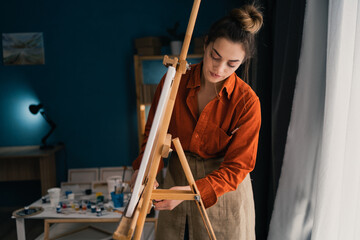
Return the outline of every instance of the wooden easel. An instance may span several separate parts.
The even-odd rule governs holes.
[[[145,187],[131,219],[123,216],[117,229],[113,234],[113,238],[119,240],[131,239],[134,233],[134,239],[140,240],[147,214],[151,208],[150,204],[152,199],[194,200],[197,205],[210,239],[215,240],[216,238],[206,212],[199,192],[197,188],[183,149],[178,138],[174,139],[173,142],[178,155],[191,190],[191,191],[162,189],[157,190],[153,189],[154,184],[159,166],[161,157],[167,157],[171,149],[171,135],[167,134],[168,129],[181,77],[186,72],[187,66],[186,58],[190,43],[198,11],[200,4],[200,0],[194,0],[194,1],[179,60],[176,58],[171,59],[167,56],[164,57],[163,64],[167,66],[171,65],[176,68],[176,72],[172,86],[169,99],[166,105],[165,114],[163,118],[160,131],[154,149],[154,156],[149,162],[143,183]]]

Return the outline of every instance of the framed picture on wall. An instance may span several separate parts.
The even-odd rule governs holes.
[[[45,63],[44,58],[44,53],[43,34],[38,32],[32,33],[2,33],[3,58],[3,65],[37,65]]]

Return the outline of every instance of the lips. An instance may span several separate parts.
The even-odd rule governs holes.
[[[212,72],[210,72],[210,75],[215,78],[220,78],[221,76],[216,74]]]

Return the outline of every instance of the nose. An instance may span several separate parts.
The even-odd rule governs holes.
[[[221,63],[217,63],[214,65],[214,69],[216,72],[216,74],[220,75],[225,72],[226,68],[226,62],[219,62]]]

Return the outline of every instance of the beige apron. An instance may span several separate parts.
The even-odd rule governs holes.
[[[213,206],[206,210],[215,233],[217,240],[231,240],[235,239],[244,240],[251,240],[255,239],[255,215],[253,195],[250,176],[248,175],[235,191],[229,192],[218,198],[218,202]],[[190,240],[198,240],[209,239],[208,235],[196,204],[192,201],[184,201],[171,211],[160,211],[156,234],[156,240],[184,240],[186,217],[188,222]],[[220,164],[224,158],[210,159],[204,159],[192,153],[186,152],[186,156],[195,180],[202,178],[214,170],[219,168]],[[166,189],[175,186],[183,186],[188,184],[177,155],[174,151],[169,162],[163,188]]]

